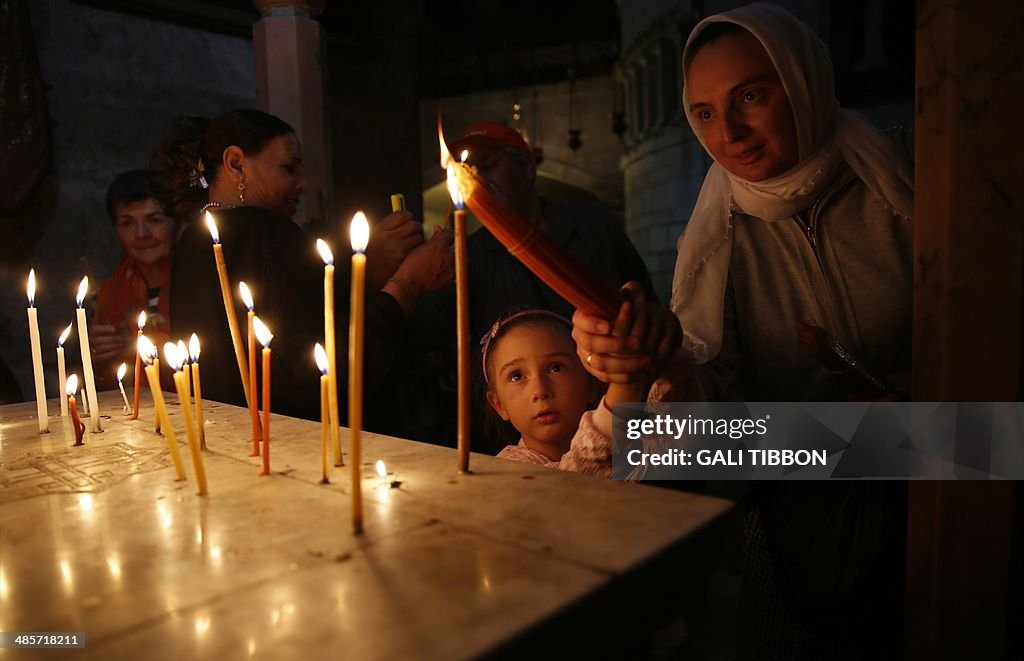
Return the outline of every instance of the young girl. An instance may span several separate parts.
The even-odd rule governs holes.
[[[501,419],[511,423],[522,436],[518,444],[505,447],[497,456],[509,459],[577,472],[610,476],[612,449],[612,403],[645,401],[653,379],[644,377],[650,370],[650,361],[635,361],[631,372],[631,383],[611,383],[598,407],[602,386],[584,367],[571,334],[572,326],[568,320],[554,313],[536,309],[516,312],[497,321],[483,340],[483,368],[489,404]],[[643,343],[638,337],[637,348]]]

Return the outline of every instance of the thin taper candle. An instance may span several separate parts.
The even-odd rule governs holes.
[[[213,247],[216,268],[233,346],[247,403],[251,404],[255,394],[250,392],[250,381],[236,315],[230,288],[226,264],[216,224],[211,213],[207,210],[205,219],[213,241]]]
[[[262,355],[262,386],[263,390],[262,397],[263,410],[262,431],[263,444],[262,451],[263,468],[260,475],[270,475],[270,422],[271,400],[271,354],[270,343],[274,336],[258,316],[254,320],[254,330],[263,348]]]
[[[200,378],[199,363],[199,359],[201,350],[199,340],[197,335],[193,333],[190,338],[189,345],[189,354],[191,361],[191,369],[194,392],[195,405],[196,409],[196,420],[198,431],[201,450],[206,450],[204,419],[202,395]]]
[[[58,340],[57,355],[59,382],[61,386],[60,398],[61,402],[61,414],[63,418],[69,416],[68,399],[65,386],[67,382],[65,355],[63,344],[67,339],[74,325],[70,323],[61,334]]]
[[[317,342],[314,348],[315,361],[321,374],[320,380],[321,412],[321,444],[322,466],[322,484],[329,484],[329,463],[328,459],[330,451],[330,427],[334,424],[330,415],[329,398],[329,367],[325,349]]]
[[[91,357],[86,316],[84,305],[85,296],[88,290],[88,279],[86,275],[81,281],[76,301],[78,306],[76,312],[86,390],[90,414],[91,428],[94,433],[102,431],[101,427],[99,406]]]
[[[466,243],[466,221],[461,192],[454,178],[454,169],[448,167],[448,186],[451,197],[456,209],[454,215],[454,247],[456,290],[457,336],[457,366],[458,374],[457,397],[457,450],[458,472],[465,473],[469,471],[471,396],[471,378],[470,363],[471,341],[469,329],[468,261]]]
[[[207,493],[207,482],[204,464],[200,449],[199,442],[192,414],[191,398],[188,389],[188,375],[185,371],[180,347],[169,342],[165,344],[164,351],[168,364],[174,372],[173,376],[179,400],[180,407],[188,440],[189,447],[198,486],[198,495],[202,496]]]
[[[135,363],[134,381],[133,402],[132,414],[130,418],[132,420],[138,419],[139,414],[141,376],[141,359],[137,347]],[[143,335],[145,324],[146,326],[147,316],[145,311],[141,311],[137,321],[138,328],[137,339]]]
[[[35,291],[36,287],[34,269],[30,269],[27,288],[29,306],[28,311],[28,319],[30,335],[30,342],[37,409],[38,429],[40,433],[49,433],[48,414],[43,372],[41,346],[39,334],[37,310],[34,305]]]
[[[344,462],[340,439],[340,427],[337,385],[338,372],[337,368],[334,305],[335,298],[334,291],[334,276],[335,270],[333,255],[328,245],[321,239],[317,239],[317,248],[325,264],[324,280],[325,349],[328,362],[329,390],[329,431],[334,448],[335,466],[343,466]]]
[[[160,386],[158,360],[156,356],[156,348],[145,335],[138,337],[138,349],[146,364],[145,371],[151,391],[154,403],[155,415],[158,421],[162,420],[166,432],[165,437],[175,468],[178,480],[186,480],[186,475],[180,453],[174,434],[173,428],[170,424],[162,391]]]
[[[253,298],[247,285],[244,281],[240,281],[239,286],[240,295],[247,310],[247,341],[249,388],[253,396],[248,400],[250,413],[253,449],[250,456],[259,456],[261,435],[257,395],[258,389],[257,382],[256,339],[253,322],[255,316]]]
[[[66,381],[65,392],[69,401],[69,406],[73,430],[75,434],[75,446],[79,446],[83,445],[83,438],[85,429],[85,425],[80,420],[74,395],[77,388],[78,378],[76,374],[72,374]]]
[[[363,531],[363,517],[360,474],[361,460],[362,391],[363,332],[365,277],[366,257],[364,253],[368,240],[369,227],[365,216],[361,211],[355,214],[351,223],[350,232],[353,249],[350,302],[350,320],[348,368],[349,378],[349,412],[352,507],[352,521],[354,533],[358,534]]]

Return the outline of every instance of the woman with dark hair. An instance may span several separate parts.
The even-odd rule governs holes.
[[[257,313],[275,335],[273,346],[274,411],[308,418],[318,416],[318,378],[312,351],[315,342],[323,342],[323,263],[315,251],[314,240],[291,220],[305,191],[300,143],[291,127],[277,117],[255,110],[240,108],[212,119],[184,118],[153,160],[161,172],[157,192],[164,204],[191,222],[175,249],[171,299],[172,338],[198,333],[202,342],[204,393],[212,399],[243,406],[245,401],[220,292],[209,232],[204,222],[194,222],[198,214],[209,211],[216,220],[233,290],[244,280],[254,295]],[[450,232],[423,242],[420,227],[408,214],[392,214],[380,224],[399,231],[378,233],[377,241],[391,242],[383,251],[395,257],[384,283],[367,282],[365,385],[368,403],[374,402],[373,392],[398,365],[407,315],[419,295],[451,282],[453,271]],[[347,390],[347,271],[339,268],[336,303],[339,391]],[[367,427],[373,427],[374,410],[366,410]],[[236,295],[236,313],[243,319],[245,311]],[[338,252],[342,241],[333,241]]]

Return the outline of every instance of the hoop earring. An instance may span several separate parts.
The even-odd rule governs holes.
[[[245,196],[244,192],[246,187],[244,180],[241,180],[238,184],[237,189],[238,187],[239,195],[238,194],[240,204],[245,205]]]

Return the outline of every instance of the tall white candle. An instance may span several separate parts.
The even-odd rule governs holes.
[[[86,390],[88,397],[88,404],[92,433],[101,432],[99,408],[91,357],[85,309],[83,308],[85,296],[88,290],[88,275],[81,280],[76,301],[78,307],[76,311]]]
[[[72,330],[73,324],[69,324],[62,333],[58,339],[57,356],[59,379],[60,384],[67,384],[65,357],[63,345]],[[60,395],[61,413],[63,417],[69,416],[68,400],[68,396],[62,387]]]
[[[38,428],[40,433],[49,433],[48,422],[48,416],[42,365],[41,347],[39,335],[37,310],[34,306],[35,288],[35,280],[34,269],[30,269],[27,288],[28,302],[28,317],[35,388],[37,408]]]

